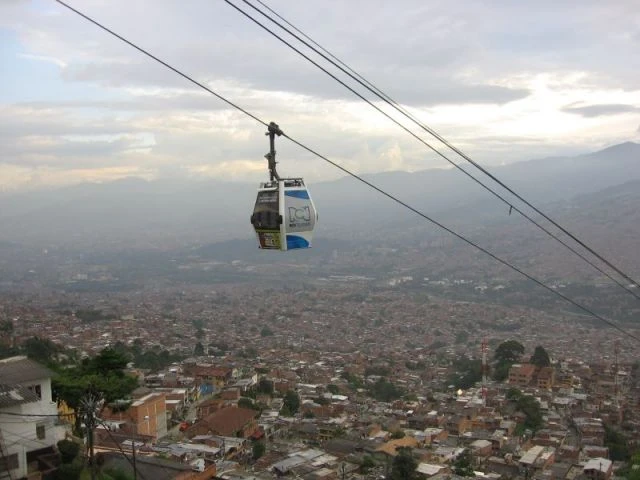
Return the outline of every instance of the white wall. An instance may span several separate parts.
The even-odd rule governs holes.
[[[38,401],[4,408],[0,410],[0,427],[4,441],[5,452],[9,455],[18,454],[19,468],[11,471],[12,478],[19,478],[27,475],[27,468],[26,457],[28,452],[52,446],[64,437],[65,430],[63,426],[57,426],[57,409],[56,404],[52,402],[51,385],[51,380],[48,378],[37,381],[27,382],[23,386],[41,385],[42,398]],[[45,435],[44,439],[38,439],[36,430],[38,425],[45,425]],[[7,412],[12,414],[6,414],[1,412]]]

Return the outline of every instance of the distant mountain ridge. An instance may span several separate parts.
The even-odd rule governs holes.
[[[168,249],[190,245],[204,245],[236,238],[251,238],[252,234],[249,218],[255,199],[256,185],[215,181],[147,181],[133,178],[102,184],[85,184],[54,190],[0,196],[0,221],[9,228],[0,229],[0,241],[43,247],[70,246],[116,249],[137,248]],[[500,179],[538,206],[566,201],[579,195],[615,195],[617,185],[640,179],[640,144],[628,142],[585,155],[532,160],[489,169]],[[410,229],[419,221],[417,216],[352,178],[310,185],[310,189],[320,215],[317,235],[348,241],[376,241]],[[508,208],[456,170],[425,170],[415,173],[391,172],[366,175],[368,180],[428,214],[455,225],[481,226],[486,222],[504,215]],[[466,164],[464,168],[494,187],[498,188]]]

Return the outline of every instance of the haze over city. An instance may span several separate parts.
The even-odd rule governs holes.
[[[494,165],[549,156],[581,154],[640,137],[640,91],[637,84],[638,32],[636,2],[539,2],[533,5],[500,1],[492,4],[406,1],[400,6],[386,2],[346,3],[337,1],[317,3],[280,2],[272,7],[286,12],[285,17],[478,161]],[[3,75],[0,97],[3,142],[0,160],[2,189],[11,190],[140,176],[146,178],[214,178],[257,181],[264,178],[264,128],[50,0],[10,0],[0,4]],[[289,134],[357,172],[408,171],[447,167],[446,163],[224,2],[106,2],[90,0],[81,5],[89,15],[268,121],[275,121]],[[303,175],[311,182],[338,178],[341,173],[283,140],[277,145],[284,174]]]
[[[637,249],[640,236],[640,11],[633,1],[450,2],[409,0],[359,2],[100,0],[40,0],[0,0],[0,423],[0,479],[359,480],[618,480],[640,480],[640,256]],[[369,105],[255,24],[277,18],[278,13],[400,103],[404,116],[286,33],[278,32],[374,104]],[[148,50],[168,65],[153,61],[126,42]],[[82,15],[113,30],[119,39]]]

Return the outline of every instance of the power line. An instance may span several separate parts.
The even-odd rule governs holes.
[[[0,414],[5,415],[24,417],[57,417],[55,418],[66,416],[73,416],[76,414],[74,413],[68,413],[64,414],[60,413],[56,414],[32,414],[20,413],[4,411],[0,411]]]
[[[471,246],[481,251],[500,263],[510,268],[540,286],[551,292],[585,312],[594,317],[602,321],[621,332],[640,342],[640,338],[623,329],[613,322],[601,316],[567,296],[555,290],[541,281],[481,246],[427,215],[391,194],[324,156],[303,144],[283,133],[283,136],[287,138],[292,142],[308,152],[313,154],[385,196],[415,213],[424,219],[444,230]]]
[[[270,16],[259,9],[247,0],[242,1],[275,24],[361,85],[456,153],[513,195],[574,240],[608,266],[634,285],[639,286],[637,282],[606,259],[596,252],[559,224],[541,211],[461,151],[452,145],[432,129],[417,119],[403,108],[394,100],[351,68],[266,5],[261,0],[256,0],[267,9],[321,49],[326,55],[304,40]],[[385,112],[305,54],[229,0],[224,1],[238,11],[335,80],[419,141],[507,205],[511,209],[517,212],[534,225],[619,286],[635,297],[640,301],[640,295],[635,292],[628,286],[619,281],[521,210],[491,188],[479,180],[445,155],[411,131],[405,126]]]
[[[282,135],[301,148],[323,160],[402,206],[417,214],[422,218],[446,231],[471,246],[484,253],[505,266],[511,269],[593,317],[603,322],[629,337],[640,342],[640,337],[636,336],[618,325],[552,288],[541,281],[500,257],[441,223],[433,219],[424,213],[370,182],[291,137],[284,133]],[[130,45],[142,53],[164,65],[196,85],[211,93],[225,102],[241,111],[263,125],[268,126],[266,122],[241,108],[219,94],[212,91],[176,68],[169,65],[144,49],[134,44],[91,18],[71,7],[61,0],[55,1],[81,16],[103,30]]]
[[[251,118],[267,127],[269,126],[254,115],[222,96],[216,93],[216,92],[162,60],[113,31],[61,0],[55,0],[55,1],[102,29],[106,31],[120,40],[176,73],[188,81],[205,90],[230,106],[240,111]]]
[[[134,476],[137,478],[138,475],[144,480],[145,478],[143,474],[138,472],[136,466],[123,450],[119,443],[113,436],[108,426],[103,420],[96,418],[97,421],[102,424],[104,428],[113,442],[115,444],[122,454],[127,460],[132,467],[134,472]],[[135,446],[134,441],[135,440],[131,439],[132,450],[135,456]]]

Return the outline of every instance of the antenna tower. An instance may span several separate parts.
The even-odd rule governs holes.
[[[482,365],[482,396],[483,406],[486,406],[487,402],[487,375],[488,371],[487,354],[488,347],[487,342],[485,337],[481,342]]]

